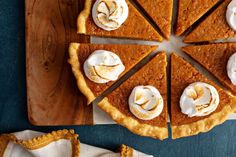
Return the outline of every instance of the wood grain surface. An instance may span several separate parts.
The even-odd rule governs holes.
[[[35,125],[73,125],[92,124],[92,106],[87,106],[85,97],[78,91],[77,86],[69,65],[67,62],[68,56],[68,44],[73,41],[80,42],[89,42],[89,37],[85,36],[76,35],[76,19],[80,11],[84,5],[84,0],[25,0],[26,36],[26,63],[27,85],[28,116],[31,123]]]

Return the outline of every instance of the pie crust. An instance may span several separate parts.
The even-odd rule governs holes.
[[[233,113],[235,109],[233,110],[230,105],[226,105],[221,111],[222,112],[215,113],[208,117],[208,118],[189,124],[188,124],[177,126],[171,126],[172,130],[172,139],[175,139],[183,137],[191,136],[196,135],[202,132],[207,132],[211,130],[214,127],[226,121],[229,115]],[[234,98],[233,102],[236,104],[236,99]]]
[[[84,76],[80,70],[81,66],[78,59],[77,52],[78,49],[80,45],[79,43],[71,43],[69,47],[69,57],[70,55],[68,62],[71,64],[72,70],[77,81],[77,85],[82,94],[86,96],[87,100],[87,104],[89,104],[96,98],[95,96],[89,87],[88,87],[86,82]]]
[[[3,157],[4,153],[5,150],[7,146],[9,141],[9,137],[5,135],[0,135],[0,157]]]
[[[90,14],[91,10],[92,0],[85,0],[84,8],[80,14],[77,19],[77,33],[81,33],[84,34],[86,33],[86,22]]]
[[[17,139],[15,135],[11,134],[4,134],[0,136],[0,157],[3,156],[4,151],[7,146],[8,142],[12,142],[16,144],[18,144],[25,148],[29,150],[33,150],[41,148],[55,141],[62,140],[60,139],[65,139],[70,141],[72,145],[72,157],[79,157],[80,149],[80,143],[78,139],[77,140],[78,136],[79,135],[75,134],[74,130],[68,130],[64,129],[64,130],[53,131],[52,133],[47,134],[28,140],[21,140]]]
[[[121,149],[120,147],[121,151],[120,149],[121,155],[120,157],[134,157],[133,154],[133,148],[129,147],[125,145],[121,145]]]
[[[107,114],[111,116],[113,120],[114,120],[119,124],[125,127],[134,133],[143,136],[147,136],[160,139],[161,140],[168,138],[168,129],[163,127],[154,126],[147,124],[143,124],[139,122],[131,117],[129,117],[120,112],[119,110],[110,103],[109,102],[107,98],[104,98],[98,105],[101,109],[105,111]]]

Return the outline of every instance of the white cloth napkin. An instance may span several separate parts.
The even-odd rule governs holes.
[[[4,149],[2,156],[0,151],[0,157],[120,157],[122,153],[116,153],[109,150],[104,149],[96,147],[81,143],[77,139],[78,136],[73,132],[75,131],[62,130],[54,132],[47,134],[29,130],[24,131],[6,135],[2,135],[7,138],[0,138],[0,149],[3,148],[3,142],[1,148],[1,140],[8,139],[7,145]],[[132,157],[153,157],[153,156],[142,153],[131,148],[133,153]],[[129,155],[125,157],[130,157]],[[78,150],[75,149],[78,148]]]

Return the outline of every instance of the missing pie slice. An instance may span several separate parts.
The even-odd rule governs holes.
[[[163,52],[159,52],[153,59],[127,80],[124,82],[115,90],[102,100],[98,105],[99,107],[111,116],[114,121],[130,130],[135,133],[142,136],[147,136],[155,138],[164,139],[168,137],[167,122],[167,98],[166,65],[167,67],[166,54]]]
[[[236,37],[236,31],[235,31],[231,28],[227,22],[226,18],[226,14],[227,8],[231,0],[225,0],[224,2],[205,19],[189,34],[185,37],[184,42],[190,43],[191,42],[203,42],[208,41],[221,40],[233,37]]]
[[[182,34],[191,26],[198,20],[208,11],[218,2],[220,1],[218,0],[203,0],[205,1],[199,0],[179,0],[178,3],[178,13],[177,18],[176,29],[175,34],[179,36]]]
[[[171,30],[172,14],[173,6],[173,0],[135,0],[143,9],[153,21],[158,27],[166,39],[168,39],[170,38]]]
[[[100,0],[85,0],[85,4],[84,9],[79,15],[77,21],[77,32],[82,34],[105,37],[112,37],[125,38],[136,39],[149,40],[162,41],[162,37],[152,26],[137,10],[128,0],[114,0],[110,1]],[[95,24],[95,20],[97,21]],[[127,6],[128,4],[128,10]]]
[[[80,91],[85,95],[87,99],[89,104],[98,96],[100,95],[114,83],[118,79],[122,76],[132,68],[145,57],[157,48],[157,46],[130,45],[124,45],[102,44],[87,44],[71,43],[69,47],[69,58],[68,62],[71,64],[72,70],[77,80],[77,85]],[[84,63],[90,58],[90,63],[97,66],[86,67]],[[114,56],[119,58],[123,64],[123,66],[118,66],[116,62],[118,58],[113,58]],[[110,78],[113,79],[117,73],[117,69],[118,67],[119,74],[115,80],[106,80]],[[112,56],[107,55],[107,50],[111,53],[112,51]],[[103,65],[98,62],[104,60]],[[96,55],[98,51],[101,55]],[[87,69],[88,71],[87,75],[85,73]],[[96,81],[103,81],[101,82],[93,82]],[[93,53],[92,59],[90,57]],[[124,71],[120,71],[121,68]],[[92,76],[91,78],[86,76]]]
[[[236,86],[233,84],[228,76],[227,71],[227,64],[229,60],[229,59],[236,51],[236,43],[219,43],[215,44],[201,45],[183,47],[182,50],[198,62],[210,72],[224,85],[235,94],[236,94]]]
[[[206,132],[210,130],[215,126],[220,124],[227,120],[227,116],[235,111],[236,107],[236,99],[231,95],[209,80],[202,74],[193,67],[193,66],[183,59],[175,54],[172,54],[171,57],[171,118],[172,138],[174,139],[182,137],[190,136],[195,135],[201,132]],[[214,92],[218,92],[218,100],[213,97],[213,91],[210,96],[207,93],[209,92],[202,91],[201,88],[194,88],[197,91],[189,90],[189,96],[194,100],[187,99],[190,101],[188,105],[191,107],[191,101],[201,103],[200,101],[194,101],[198,99],[193,97],[198,97],[205,96],[201,98],[206,99],[207,95],[211,97],[211,103],[217,103],[216,101],[218,101],[218,105],[215,109],[210,112],[210,114],[206,115],[206,110],[201,115],[195,116],[191,116],[184,114],[186,111],[190,113],[191,110],[187,110],[185,111],[180,107],[181,99],[186,88],[190,85],[197,82],[203,82],[206,84],[208,89],[210,87],[217,90]],[[198,106],[198,110],[200,111],[210,106],[210,104],[206,105]],[[206,94],[206,95],[202,95],[202,93]]]

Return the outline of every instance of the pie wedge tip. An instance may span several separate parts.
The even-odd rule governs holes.
[[[173,12],[173,0],[164,0],[166,1],[160,0],[135,0],[136,3],[147,13],[148,17],[150,17],[158,28],[160,29],[160,31],[164,37],[165,38],[168,40],[169,40],[171,33],[172,14]],[[157,12],[158,9],[158,14]]]

